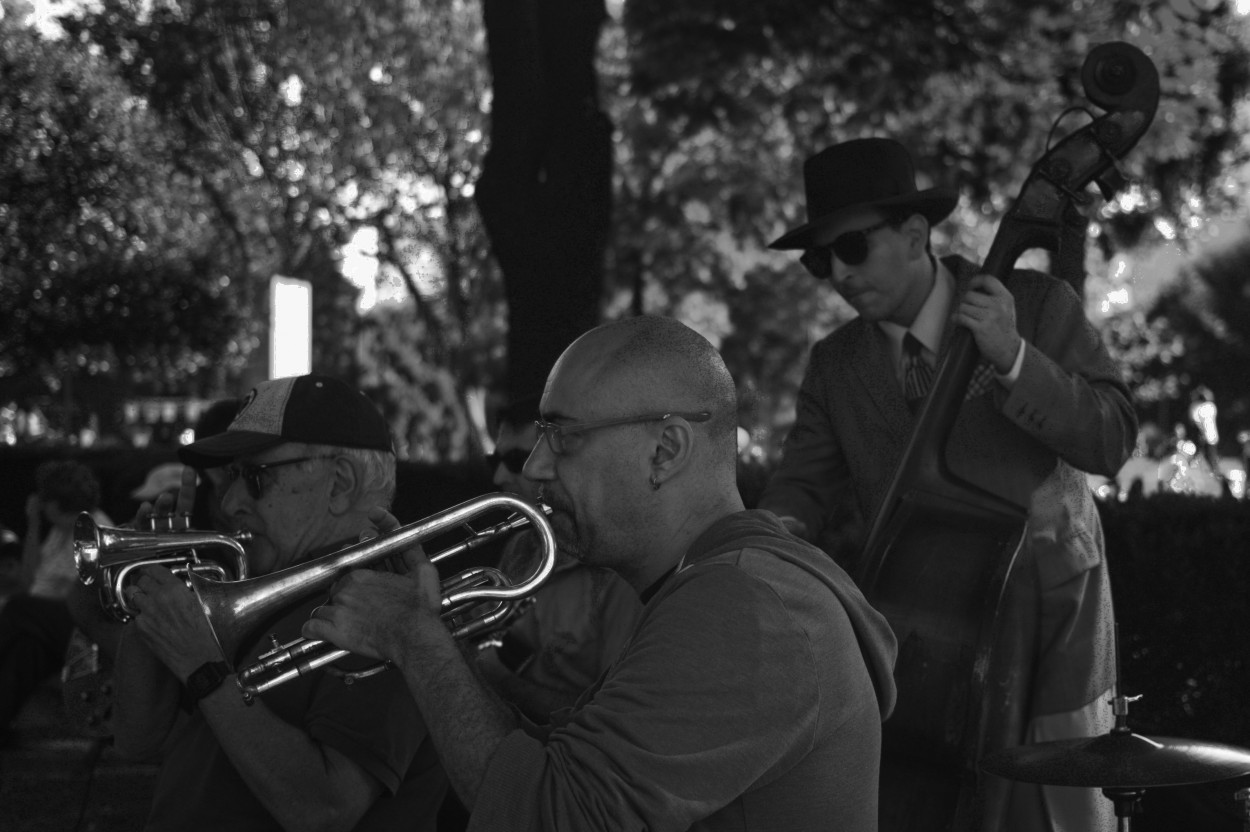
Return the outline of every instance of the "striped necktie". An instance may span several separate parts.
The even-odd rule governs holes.
[[[933,370],[923,356],[924,345],[908,331],[903,338],[904,392],[907,403],[913,413],[917,411],[931,385],[933,377]]]

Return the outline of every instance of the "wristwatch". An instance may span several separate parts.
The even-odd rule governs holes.
[[[219,687],[231,672],[228,664],[223,661],[209,661],[200,666],[189,675],[184,685],[182,707],[189,713],[196,707],[199,701]]]

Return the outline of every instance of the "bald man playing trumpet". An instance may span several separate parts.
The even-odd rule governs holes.
[[[613,569],[637,592],[644,606],[637,626],[616,662],[570,711],[542,729],[521,722],[481,683],[440,620],[436,570],[415,553],[411,575],[356,572],[342,578],[303,633],[397,665],[426,718],[453,786],[471,813],[470,829],[828,830],[875,831],[881,722],[893,706],[895,641],[885,621],[823,552],[791,535],[769,513],[744,510],[736,485],[736,395],[733,381],[716,350],[697,333],[669,318],[640,317],[597,328],[572,343],[551,371],[541,404],[540,438],[525,465],[524,475],[540,483],[560,548],[585,562]]]

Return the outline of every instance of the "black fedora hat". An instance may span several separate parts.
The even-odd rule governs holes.
[[[814,236],[850,208],[911,208],[926,217],[931,226],[949,215],[959,201],[957,191],[945,188],[916,189],[913,161],[906,148],[894,140],[882,138],[855,139],[834,145],[808,158],[803,165],[808,222],[788,232],[768,245],[774,249],[803,249],[812,247]]]

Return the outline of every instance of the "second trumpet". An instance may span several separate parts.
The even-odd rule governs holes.
[[[82,512],[76,519],[74,530],[75,563],[82,584],[97,586],[101,607],[118,622],[128,621],[136,612],[127,602],[125,590],[136,570],[143,566],[160,565],[189,580],[190,575],[222,581],[247,579],[248,566],[243,544],[252,538],[246,531],[229,534],[201,531],[159,532],[98,525],[89,512]],[[217,557],[209,558],[200,553],[212,550]]]

